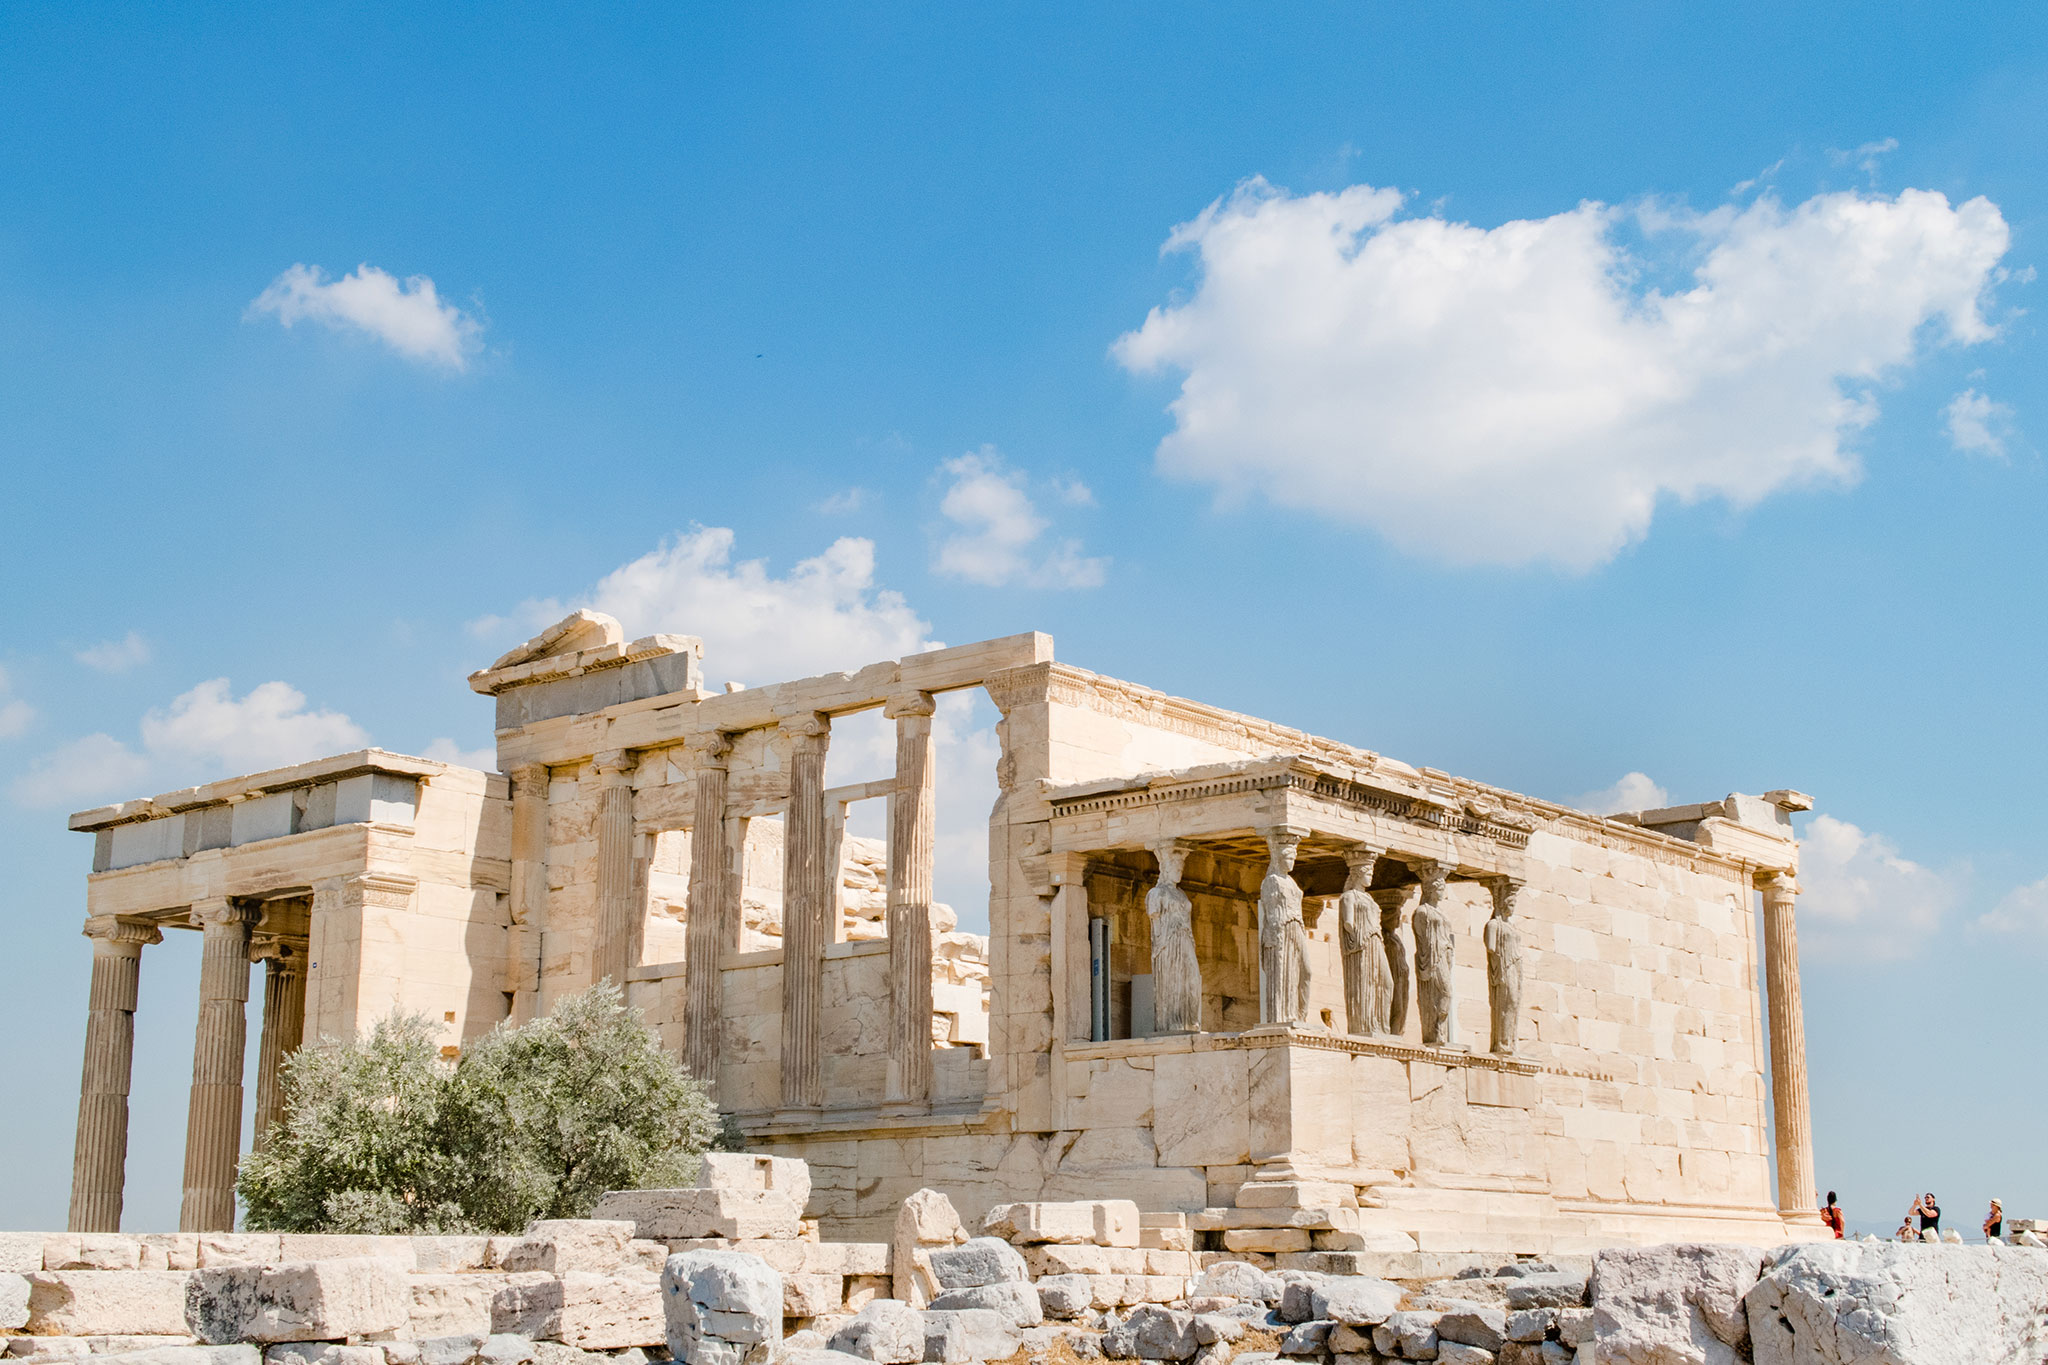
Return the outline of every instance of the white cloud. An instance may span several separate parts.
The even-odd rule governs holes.
[[[1052,523],[1042,516],[1026,490],[1026,476],[1007,468],[992,447],[943,462],[940,468],[951,480],[939,508],[954,528],[939,545],[934,566],[938,573],[986,586],[1020,583],[1036,587],[1087,588],[1101,585],[1108,560],[1084,556],[1077,540],[1060,540],[1044,547],[1039,542]],[[1069,484],[1056,489],[1064,501],[1076,501],[1066,490],[1077,486],[1085,499],[1093,500],[1085,485]]]
[[[320,267],[295,264],[283,272],[249,305],[247,316],[275,315],[286,328],[306,319],[336,330],[354,330],[372,335],[405,358],[462,372],[480,345],[481,323],[439,297],[432,279],[419,274],[401,281],[381,269],[365,264],[338,280],[329,281]]]
[[[1958,393],[1942,410],[1947,435],[1953,447],[1959,452],[2003,459],[2008,455],[2008,441],[2013,431],[2013,408],[1993,400],[1973,387]]]
[[[98,802],[134,797],[152,769],[149,760],[106,733],[94,733],[73,741],[40,758],[10,784],[10,796],[22,806],[85,806]]]
[[[6,699],[11,686],[6,670],[0,667],[0,739],[14,738],[26,732],[38,714],[28,703],[17,699]]]
[[[1966,345],[1994,335],[1979,309],[2010,236],[1997,206],[1980,197],[1954,207],[1937,192],[1823,194],[1789,209],[1771,196],[1706,214],[1587,203],[1565,213],[1488,228],[1400,214],[1402,194],[1368,186],[1295,197],[1255,179],[1172,232],[1165,249],[1197,252],[1201,275],[1191,295],[1154,310],[1113,352],[1133,372],[1179,371],[1184,377],[1157,460],[1162,472],[1372,528],[1403,548],[1457,563],[1595,565],[1646,534],[1659,500],[1720,498],[1742,508],[1789,484],[1853,480],[1859,466],[1843,441],[1877,416],[1871,385],[1912,360],[1924,325],[1939,320],[1945,339]],[[1653,270],[1687,276],[1673,292],[1644,283]]]
[[[1798,912],[1800,945],[1823,957],[1893,959],[1908,956],[1928,938],[1958,901],[1960,873],[1938,871],[1906,859],[1889,839],[1827,815],[1816,816],[1807,826],[1801,841]]]
[[[1883,157],[1896,150],[1899,144],[1896,138],[1888,137],[1883,139],[1866,142],[1851,150],[1829,149],[1829,159],[1838,165],[1855,164],[1874,183],[1877,177]]]
[[[1060,501],[1069,505],[1091,507],[1096,505],[1096,499],[1091,487],[1077,477],[1069,476],[1058,476],[1050,482],[1055,495]]]
[[[228,678],[208,680],[174,699],[168,708],[153,709],[141,719],[140,729],[145,749],[157,759],[186,761],[239,773],[279,767],[368,744],[368,734],[343,713],[305,710],[305,695],[281,680],[260,684],[240,699],[233,697]]]
[[[151,656],[151,650],[146,641],[136,631],[129,631],[122,639],[102,642],[76,652],[74,657],[81,663],[100,672],[119,673],[147,662]]]
[[[2036,938],[2048,937],[2048,876],[2039,880],[2013,888],[1988,911],[1970,924],[1972,933]]]
[[[1596,816],[1663,808],[1669,804],[1668,792],[1641,771],[1631,771],[1608,787],[1573,798],[1565,804]]]
[[[818,512],[830,516],[841,516],[853,514],[862,508],[870,496],[868,491],[857,485],[828,496],[818,506]]]
[[[929,627],[896,592],[875,588],[875,545],[865,538],[838,538],[821,554],[798,562],[784,577],[772,576],[764,560],[731,561],[735,538],[730,528],[696,527],[610,573],[584,597],[568,605],[557,599],[526,603],[517,615],[538,630],[576,607],[589,607],[618,617],[631,637],[659,631],[697,635],[705,641],[705,666],[712,681],[774,682],[853,668],[933,647]]]
[[[452,739],[443,737],[432,740],[422,752],[421,756],[433,760],[490,772],[497,771],[496,748],[463,749]]]

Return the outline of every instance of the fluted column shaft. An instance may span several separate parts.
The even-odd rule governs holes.
[[[1788,873],[1772,873],[1759,879],[1763,903],[1765,978],[1770,1037],[1779,1205],[1782,1214],[1812,1214],[1815,1196],[1808,1081],[1795,916],[1797,885]]]
[[[138,996],[141,948],[161,941],[161,932],[149,925],[122,922],[109,915],[89,918],[84,931],[92,942],[93,958],[68,1227],[75,1232],[118,1232],[123,1202],[135,1012]]]
[[[624,991],[635,933],[635,898],[632,858],[632,776],[637,760],[625,750],[600,754],[595,761],[600,781],[600,803],[597,821],[597,927],[592,953],[592,981],[608,978]]]
[[[306,992],[303,954],[295,947],[275,943],[258,952],[265,964],[264,1000],[259,1045],[259,1064],[255,1103],[254,1146],[259,1151],[268,1145],[270,1128],[284,1115],[283,1062],[303,1044]]]
[[[526,1023],[544,1011],[539,996],[547,891],[546,864],[549,770],[545,764],[522,765],[511,772],[511,877],[508,900],[511,922],[506,988],[513,996],[511,1015],[513,1023]]]
[[[922,1106],[930,1101],[932,1076],[932,947],[931,924],[935,844],[934,699],[926,692],[891,701],[883,713],[897,723],[896,785],[890,798],[886,917],[889,944],[891,1017],[886,1093],[888,1101]]]
[[[823,1103],[820,1027],[823,951],[831,936],[830,856],[827,815],[823,798],[825,757],[829,735],[829,720],[820,713],[781,723],[791,733],[790,790],[784,832],[782,1020],[780,1066],[782,1108],[789,1110],[816,1108]]]
[[[251,928],[259,915],[256,907],[220,900],[193,906],[203,931],[200,997],[185,1158],[180,1231],[230,1231],[235,1224],[235,1179],[241,1131]]]
[[[730,736],[717,732],[703,745],[697,777],[692,832],[685,956],[686,998],[685,1002],[686,1064],[692,1075],[715,1091],[719,1079],[723,1005],[722,966],[727,948],[737,941],[736,930],[727,923],[728,886],[731,870],[725,828]]]

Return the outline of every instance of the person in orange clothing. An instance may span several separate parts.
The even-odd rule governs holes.
[[[1836,1192],[1828,1191],[1824,1207],[1820,1211],[1823,1222],[1831,1228],[1836,1239],[1841,1239],[1845,1237],[1843,1212],[1838,1204]]]

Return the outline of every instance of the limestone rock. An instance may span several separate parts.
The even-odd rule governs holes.
[[[1029,1280],[1029,1273],[1022,1255],[1008,1242],[992,1235],[972,1239],[955,1247],[936,1249],[929,1253],[932,1272],[942,1290],[952,1290]]]
[[[953,1246],[968,1239],[956,1210],[944,1193],[921,1188],[907,1197],[899,1208],[893,1232],[891,1254],[894,1297],[917,1308],[927,1307],[941,1289],[931,1270],[930,1253],[935,1248]]]
[[[1482,1347],[1440,1339],[1435,1358],[1442,1365],[1495,1365],[1496,1354]]]
[[[1138,1359],[1182,1361],[1192,1358],[1200,1347],[1193,1314],[1150,1304],[1134,1307],[1127,1321],[1133,1353]]]
[[[1235,1341],[1241,1338],[1247,1329],[1245,1321],[1241,1318],[1219,1313],[1198,1313],[1193,1316],[1196,1338],[1201,1345],[1206,1346]],[[1369,1338],[1359,1345],[1359,1349],[1370,1349]]]
[[[184,1312],[188,1329],[203,1342],[218,1343],[329,1340],[402,1330],[407,1325],[411,1298],[404,1273],[391,1261],[373,1258],[348,1258],[282,1265],[227,1267],[190,1272]]]
[[[1650,1247],[1601,1250],[1595,1258],[1589,1286],[1596,1344],[1603,1365],[1736,1365],[1749,1338],[1742,1300],[1760,1273],[1764,1253],[1755,1248],[1721,1244],[1674,1244]]]
[[[385,1365],[385,1352],[379,1346],[353,1346],[334,1343],[309,1341],[277,1344],[265,1349],[262,1356],[263,1365]]]
[[[1527,1343],[1539,1342],[1547,1336],[1555,1323],[1557,1310],[1545,1307],[1513,1310],[1507,1314],[1505,1336],[1510,1342]]]
[[[138,1238],[106,1233],[64,1233],[44,1237],[41,1270],[132,1270],[141,1268],[140,1242]]]
[[[1049,1317],[1062,1318],[1076,1318],[1088,1309],[1092,1302],[1093,1292],[1088,1275],[1064,1274],[1041,1278],[1035,1285],[1044,1314]]]
[[[1586,1304],[1587,1277],[1557,1272],[1540,1272],[1519,1277],[1505,1287],[1505,1303],[1510,1310],[1545,1308],[1576,1308]]]
[[[1005,1204],[993,1208],[984,1220],[984,1231],[1018,1244],[1083,1243],[1120,1247],[1140,1246],[1141,1214],[1134,1200],[1100,1200],[1096,1201],[1042,1201]]]
[[[1465,1304],[1440,1314],[1436,1328],[1441,1342],[1455,1343],[1475,1347],[1491,1352],[1498,1351],[1506,1339],[1506,1315],[1503,1310],[1488,1305]]]
[[[1404,1292],[1401,1287],[1388,1281],[1369,1277],[1328,1277],[1315,1283],[1311,1293],[1312,1317],[1319,1319],[1329,1319],[1351,1326],[1371,1326],[1382,1322],[1400,1307]]]
[[[99,1353],[90,1357],[94,1365],[261,1365],[262,1355],[255,1346],[243,1344],[223,1344],[192,1346],[161,1346],[121,1352]]]
[[[1019,1332],[1007,1317],[987,1310],[929,1310],[922,1314],[925,1336],[924,1361],[953,1365],[971,1362],[1003,1360],[1016,1352],[1021,1340]]]
[[[503,1254],[500,1265],[508,1272],[543,1271],[553,1274],[575,1272],[606,1274],[617,1270],[625,1260],[627,1245],[635,1235],[634,1222],[621,1218],[578,1220],[538,1220],[530,1224],[522,1238]]]
[[[1776,1262],[1747,1295],[1746,1312],[1756,1365],[1932,1365],[1936,1362],[2038,1361],[2048,1347],[2042,1312],[2048,1304],[2048,1260],[2018,1248],[1824,1242],[1782,1249]]]
[[[29,1274],[29,1309],[26,1331],[36,1336],[82,1336],[98,1334],[186,1336],[185,1309],[188,1272],[112,1271],[58,1271]]]
[[[775,1365],[858,1365],[862,1358],[831,1349],[811,1349],[799,1348],[782,1350],[774,1356]]]
[[[1560,1341],[1567,1347],[1575,1349],[1586,1342],[1594,1339],[1593,1315],[1591,1308],[1565,1308],[1557,1310],[1557,1330]]]
[[[781,1275],[758,1258],[735,1252],[697,1251],[670,1256],[661,1279],[666,1316],[667,1342],[671,1357],[697,1365],[741,1365],[752,1346],[780,1340],[784,1297]]]
[[[558,1341],[587,1350],[609,1350],[656,1345],[665,1340],[664,1301],[658,1280],[646,1275],[599,1275],[580,1271],[501,1289],[492,1301],[492,1331]]]
[[[703,1154],[697,1176],[693,1183],[696,1187],[740,1191],[775,1192],[785,1197],[801,1211],[808,1205],[813,1184],[808,1163],[804,1159],[747,1153],[710,1152]]]
[[[600,1200],[594,1212],[604,1218],[627,1220],[634,1236],[662,1241],[719,1238],[742,1240],[798,1237],[802,1227],[802,1206],[781,1191],[690,1187],[674,1189],[611,1191]]]
[[[918,1311],[897,1300],[879,1299],[868,1304],[833,1334],[828,1343],[830,1349],[883,1365],[910,1365],[923,1359],[925,1339],[923,1317]]]
[[[29,1318],[30,1286],[28,1279],[19,1273],[0,1272],[0,1330],[14,1331],[26,1326]]]
[[[1325,1320],[1309,1320],[1296,1325],[1288,1333],[1280,1345],[1280,1354],[1288,1356],[1313,1356],[1323,1354],[1328,1348],[1328,1339],[1332,1330],[1338,1324]]]
[[[1197,1279],[1192,1291],[1194,1295],[1238,1298],[1268,1304],[1279,1303],[1282,1293],[1282,1281],[1244,1261],[1221,1261],[1208,1266]]]
[[[1382,1355],[1414,1359],[1432,1359],[1438,1346],[1437,1322],[1439,1314],[1428,1311],[1398,1311],[1373,1329],[1374,1348]]]
[[[986,1310],[999,1313],[1020,1328],[1039,1325],[1043,1320],[1043,1312],[1037,1292],[1028,1282],[1005,1281],[997,1283],[944,1291],[932,1301],[931,1308],[938,1311]]]
[[[490,1239],[482,1236],[422,1236],[411,1237],[416,1273],[427,1274],[479,1271],[490,1267],[489,1251]]]
[[[0,1232],[0,1272],[23,1274],[44,1270],[43,1257],[46,1234],[31,1232]]]
[[[411,1301],[406,1332],[415,1341],[461,1334],[487,1335],[491,1332],[494,1296],[506,1286],[504,1276],[473,1274],[433,1274],[407,1277]]]

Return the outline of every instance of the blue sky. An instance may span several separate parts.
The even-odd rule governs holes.
[[[0,642],[0,935],[15,971],[0,1004],[17,1104],[0,1133],[0,1227],[62,1224],[89,953],[78,933],[89,841],[63,830],[66,811],[357,742],[457,754],[489,744],[489,709],[462,681],[557,605],[614,606],[633,628],[703,633],[713,680],[816,671],[926,643],[1047,629],[1065,660],[1549,798],[1663,790],[1676,802],[1793,785],[1816,796],[1802,912],[1819,1173],[1874,1228],[1929,1187],[1971,1228],[1992,1193],[2016,1216],[2048,1216],[2035,1000],[2048,949],[2044,796],[2040,284],[2048,22],[2035,7],[1344,6],[647,9],[570,18],[542,9],[12,7],[0,19],[0,567],[8,629]],[[144,961],[128,1223],[165,1228],[175,1219],[198,945],[179,935]],[[951,716],[959,776],[949,894],[967,906],[987,714]]]

